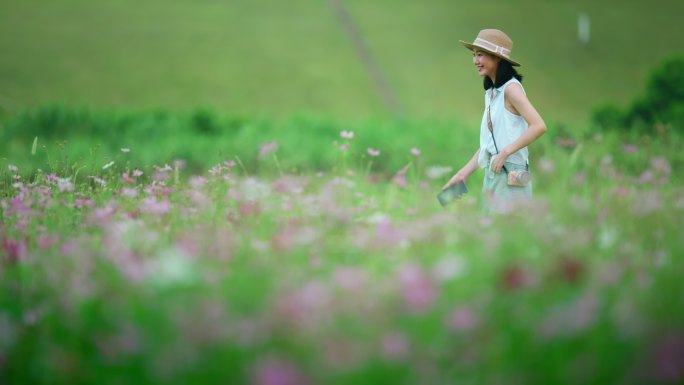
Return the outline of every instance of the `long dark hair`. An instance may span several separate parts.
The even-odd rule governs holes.
[[[484,89],[487,90],[493,86],[498,88],[514,77],[519,81],[522,82],[523,76],[519,74],[510,62],[504,59],[499,61],[496,73],[496,84],[493,83],[489,76],[484,76]]]

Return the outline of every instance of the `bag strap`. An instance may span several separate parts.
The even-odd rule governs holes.
[[[493,133],[494,128],[493,125],[490,112],[491,106],[496,88],[492,87],[490,90],[490,99],[489,103],[487,107],[487,118],[488,128],[490,132],[495,148],[497,156],[499,153],[498,147]],[[506,169],[505,165],[502,165],[503,170],[508,174],[508,170]]]

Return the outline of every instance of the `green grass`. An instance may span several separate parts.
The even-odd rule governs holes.
[[[0,106],[8,112],[50,103],[103,107],[192,109],[205,106],[232,114],[290,116],[294,113],[313,113],[348,118],[384,117],[388,115],[348,40],[324,1],[302,0],[283,2],[266,1],[194,2],[170,0],[88,2],[81,0],[53,2],[26,0],[21,2],[2,0],[0,8]],[[549,124],[564,123],[573,125],[584,121],[593,106],[607,101],[625,103],[635,97],[649,70],[670,53],[684,51],[684,43],[677,40],[682,3],[670,0],[578,2],[542,0],[467,2],[444,0],[415,1],[404,0],[345,1],[410,117],[453,118],[472,123],[480,119],[482,106],[480,79],[472,68],[470,56],[457,41],[473,39],[480,28],[500,27],[515,40],[514,56],[522,62],[528,94]],[[581,47],[576,40],[577,13],[586,12],[592,20],[592,41],[588,47]]]

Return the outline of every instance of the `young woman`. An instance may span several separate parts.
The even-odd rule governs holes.
[[[487,212],[504,212],[514,202],[531,198],[532,194],[532,186],[529,177],[528,146],[547,131],[544,121],[528,99],[521,84],[522,78],[513,67],[521,65],[511,58],[512,41],[504,32],[494,29],[485,29],[480,32],[473,43],[460,41],[465,47],[473,52],[473,62],[480,76],[484,77],[485,107],[480,130],[480,146],[473,156],[447,183],[444,188],[464,181],[479,167],[485,169],[483,188]]]

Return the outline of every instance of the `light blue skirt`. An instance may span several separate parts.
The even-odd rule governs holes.
[[[508,186],[508,180],[507,173],[503,170],[499,173],[494,173],[490,168],[491,165],[485,168],[485,174],[482,191],[484,196],[483,203],[483,210],[486,214],[493,213],[503,213],[508,212],[516,206],[532,199],[532,180],[525,187],[513,186]],[[527,166],[506,162],[505,166],[507,170],[525,170]]]

